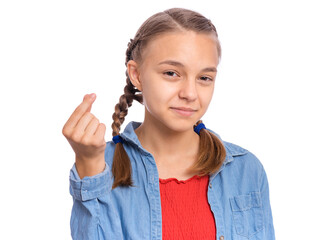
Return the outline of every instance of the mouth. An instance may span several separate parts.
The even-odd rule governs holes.
[[[172,110],[179,115],[186,117],[192,116],[197,110],[191,108],[179,107],[171,107]]]

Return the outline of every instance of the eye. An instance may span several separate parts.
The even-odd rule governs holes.
[[[213,81],[213,79],[209,77],[205,76],[200,77],[200,80],[205,81]]]
[[[164,73],[164,74],[170,77],[174,77],[178,75],[174,72],[172,71],[167,71],[165,72]]]

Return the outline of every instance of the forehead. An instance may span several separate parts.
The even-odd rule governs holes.
[[[196,67],[199,65],[208,65],[217,66],[218,64],[219,58],[217,45],[218,43],[217,37],[213,34],[197,33],[193,31],[181,31],[177,32],[174,32],[162,34],[155,37],[150,41],[149,41],[142,54],[142,64],[154,64],[168,59],[177,61],[181,62],[186,65],[192,65]]]

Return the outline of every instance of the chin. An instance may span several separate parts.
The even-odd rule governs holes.
[[[180,132],[184,132],[188,131],[193,130],[193,127],[196,123],[203,115],[198,112],[196,113],[192,116],[181,116],[173,112],[161,112],[154,112],[148,111],[148,115],[150,120],[151,124],[155,124],[155,122],[160,125],[163,131],[165,127],[168,131]]]
[[[184,132],[189,131],[194,128],[193,127],[197,121],[198,120],[190,119],[175,119],[168,122],[165,121],[163,124],[168,128],[172,130],[172,131],[179,132]]]

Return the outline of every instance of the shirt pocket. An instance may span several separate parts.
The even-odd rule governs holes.
[[[248,238],[255,234],[264,228],[264,219],[261,199],[260,192],[252,192],[247,195],[241,195],[230,198],[230,203],[233,215],[233,220],[235,229],[237,234],[244,236]]]

